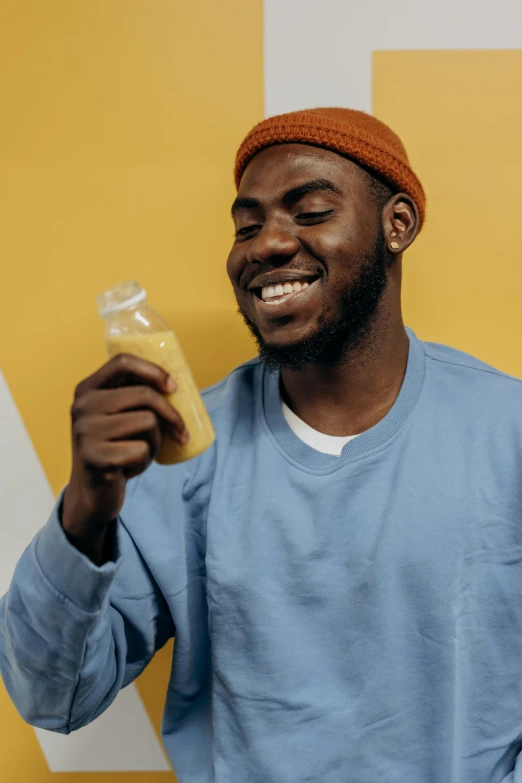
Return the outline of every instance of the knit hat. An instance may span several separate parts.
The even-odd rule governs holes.
[[[284,143],[302,143],[327,149],[347,157],[378,175],[398,191],[408,194],[416,204],[420,214],[421,228],[425,218],[426,198],[422,185],[410,166],[406,151],[398,136],[386,125],[372,116],[363,112],[344,108],[317,108],[273,116],[257,124],[244,139],[237,153],[235,167],[235,182],[237,188],[248,163],[260,150],[273,145]]]

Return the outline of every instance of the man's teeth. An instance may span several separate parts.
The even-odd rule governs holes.
[[[308,281],[302,283],[297,281],[295,282],[287,282],[273,286],[267,286],[262,288],[261,297],[264,301],[278,297],[282,297],[286,295],[306,289],[309,285]]]

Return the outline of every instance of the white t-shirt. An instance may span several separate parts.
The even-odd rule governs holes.
[[[295,434],[304,442],[312,448],[320,452],[336,456],[340,456],[344,445],[357,436],[333,436],[322,433],[312,428],[302,420],[282,401],[282,406],[284,415],[287,422]]]

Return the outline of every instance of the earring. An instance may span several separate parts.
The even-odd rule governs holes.
[[[390,248],[394,250],[398,250],[399,248],[400,247],[398,242],[394,241],[393,240],[390,244]]]

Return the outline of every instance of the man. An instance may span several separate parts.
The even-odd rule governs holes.
[[[522,631],[522,383],[456,350],[419,341],[403,324],[400,297],[402,256],[423,225],[426,198],[399,139],[386,127],[366,114],[340,109],[318,109],[270,118],[254,128],[240,147],[236,162],[235,241],[228,260],[228,272],[244,319],[258,341],[260,358],[241,366],[204,395],[218,435],[215,446],[195,460],[168,469],[151,463],[164,426],[183,440],[184,423],[164,399],[170,381],[161,369],[129,356],[115,358],[78,387],[73,408],[73,468],[70,483],[53,516],[25,552],[0,607],[0,658],[2,679],[23,717],[34,725],[66,733],[94,720],[169,638],[175,636],[174,659],[163,724],[164,741],[180,783],[514,783],[522,777]],[[132,401],[121,380],[132,378]]]

